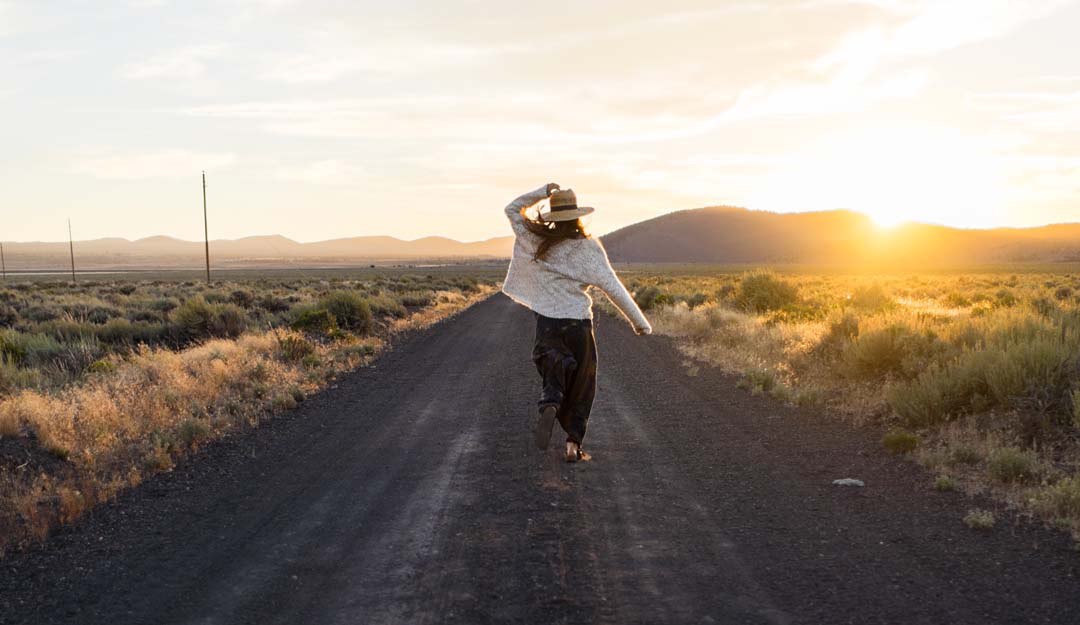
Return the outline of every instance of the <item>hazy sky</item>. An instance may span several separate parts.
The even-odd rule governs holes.
[[[653,0],[509,2],[218,0],[0,1],[0,240],[60,240],[71,215],[77,239],[162,234],[201,239],[200,169],[208,171],[212,238],[279,233],[304,241],[373,233],[412,238],[436,233],[469,241],[509,233],[500,208],[514,196],[551,180],[576,188],[581,203],[599,207],[590,226],[600,233],[668,211],[722,203],[783,212],[850,207],[888,223],[907,218],[962,226],[1029,225],[1080,219],[1080,0],[804,0],[657,2]]]

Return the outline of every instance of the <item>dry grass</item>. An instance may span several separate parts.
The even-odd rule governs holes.
[[[1073,274],[1000,272],[928,275],[849,275],[798,273],[779,275],[755,271],[676,276],[641,272],[629,282],[637,300],[646,308],[657,332],[678,338],[681,348],[694,362],[706,362],[743,378],[742,387],[792,403],[821,405],[854,423],[878,422],[893,428],[882,444],[893,453],[914,452],[914,457],[951,484],[968,491],[990,491],[1003,500],[1035,512],[1058,525],[1080,526],[1080,512],[1068,503],[1068,498],[1080,461],[1080,316],[1079,280]]]
[[[0,551],[44,537],[53,525],[71,521],[96,504],[109,499],[153,473],[171,469],[180,457],[204,444],[239,429],[255,426],[269,414],[292,408],[337,375],[367,363],[385,348],[387,335],[432,324],[493,293],[494,286],[480,286],[467,293],[448,290],[434,291],[426,307],[383,323],[375,336],[336,331],[331,336],[309,335],[290,329],[274,329],[203,341],[175,351],[165,346],[140,345],[81,376],[76,381],[59,387],[19,389],[0,398],[0,437],[15,439],[31,460],[19,466],[17,458],[0,458]],[[339,314],[347,315],[360,308],[353,297],[333,296]],[[370,316],[350,317],[354,328],[372,323]]]

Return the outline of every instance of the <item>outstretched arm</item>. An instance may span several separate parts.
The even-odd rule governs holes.
[[[520,235],[527,231],[524,225],[524,212],[529,208],[548,197],[552,191],[560,187],[554,183],[548,183],[548,184],[520,196],[507,205],[504,210],[506,215],[510,222],[515,234]]]
[[[604,249],[598,241],[590,240],[594,245],[593,253],[595,256],[590,284],[599,288],[606,294],[632,325],[637,335],[652,333],[652,326],[616,274],[612,267]]]

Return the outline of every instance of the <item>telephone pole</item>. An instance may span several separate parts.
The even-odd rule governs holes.
[[[3,245],[0,241],[0,271],[2,271],[3,280],[6,282],[6,262],[4,258]]]
[[[68,221],[69,237],[69,248],[71,264],[71,270],[72,282],[76,282],[75,265],[73,249],[73,242],[71,226],[71,221],[69,217]]]
[[[205,250],[206,272],[206,280],[209,285],[211,280],[210,275],[210,259],[209,252],[208,229],[206,190],[206,179],[205,170],[202,173],[202,183],[204,214],[204,242]]]

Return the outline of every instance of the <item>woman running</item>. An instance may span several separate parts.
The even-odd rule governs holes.
[[[503,288],[505,294],[536,313],[536,332],[532,358],[543,380],[534,435],[537,447],[547,449],[556,418],[566,433],[566,462],[590,459],[582,447],[596,389],[597,355],[592,325],[592,300],[587,292],[590,285],[600,288],[622,312],[638,335],[651,333],[651,325],[615,273],[600,242],[586,233],[580,217],[594,212],[592,207],[579,207],[573,189],[562,190],[553,182],[514,199],[505,209],[515,235],[513,254]],[[532,218],[525,214],[528,209],[550,197],[549,209]]]

